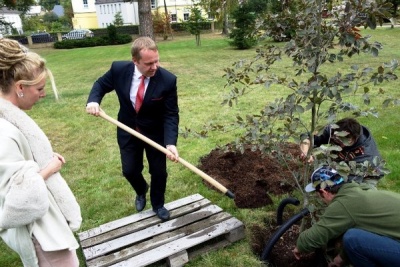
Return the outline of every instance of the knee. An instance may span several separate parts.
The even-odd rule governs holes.
[[[343,236],[342,240],[343,242],[343,246],[347,254],[348,251],[349,253],[349,250],[353,250],[354,248],[354,246],[360,236],[360,231],[362,230],[356,229],[348,229]]]
[[[344,235],[343,238],[343,242],[348,241],[353,239],[359,235],[359,231],[361,230],[357,229],[352,228],[352,229],[347,230]]]

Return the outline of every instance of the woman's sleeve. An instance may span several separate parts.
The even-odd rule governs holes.
[[[2,136],[0,139],[0,222],[0,228],[5,229],[18,227],[29,224],[43,216],[47,212],[49,205],[48,191],[43,178],[38,174],[39,169],[38,165],[33,161],[25,161],[21,153],[21,149],[16,141],[11,138]]]

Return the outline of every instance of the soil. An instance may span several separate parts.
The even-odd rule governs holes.
[[[213,150],[201,159],[199,168],[223,185],[228,189],[235,194],[235,205],[239,208],[259,208],[273,203],[271,195],[279,195],[290,194],[295,188],[293,184],[290,171],[279,162],[274,152],[267,156],[263,155],[260,151],[253,151],[249,148],[245,148],[244,153],[238,152],[225,152],[224,149],[219,148]],[[295,224],[284,233],[274,246],[272,250],[268,255],[267,261],[274,266],[284,267],[321,266],[315,262],[317,261],[315,253],[305,256],[299,261],[294,258],[292,250],[295,246],[299,231],[299,227]],[[245,226],[250,230],[251,236],[250,243],[252,250],[256,255],[261,256],[267,242],[280,226],[275,223],[269,223],[262,227],[258,225]],[[287,144],[281,149],[284,151],[286,158],[291,170],[297,170],[302,164],[299,160],[299,149],[297,144]]]

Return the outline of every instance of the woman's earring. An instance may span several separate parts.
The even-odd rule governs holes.
[[[21,92],[17,94],[19,98],[21,98],[25,95]]]

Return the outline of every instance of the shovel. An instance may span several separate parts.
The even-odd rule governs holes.
[[[170,151],[162,146],[143,135],[129,127],[109,116],[101,109],[99,115],[104,119],[112,123],[131,134],[143,141],[162,152],[166,154],[172,153]],[[234,194],[214,179],[202,171],[186,161],[179,156],[178,161],[195,173],[197,174],[217,189],[223,193],[230,198],[234,199]]]

